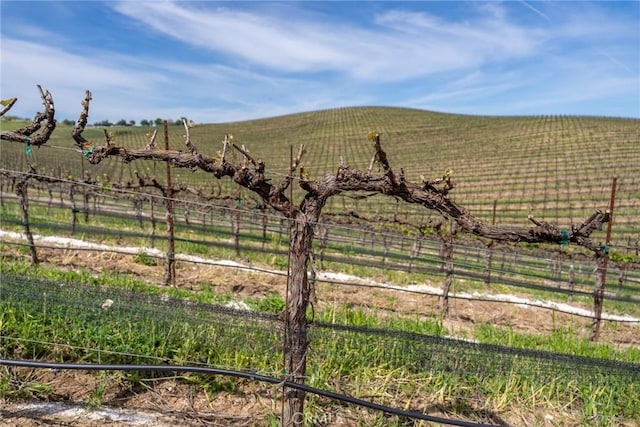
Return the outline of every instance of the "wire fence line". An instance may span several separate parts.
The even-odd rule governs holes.
[[[283,219],[277,214],[267,211],[228,206],[228,202],[196,201],[180,198],[171,198],[173,202],[183,205],[176,213],[187,226],[198,223],[204,226],[215,225],[228,226],[233,214],[241,214],[244,218],[242,230],[245,231],[245,238],[260,229],[270,234],[277,233],[281,235],[285,234]],[[92,206],[75,207],[76,211],[81,209],[86,215],[85,222],[89,223],[89,216],[98,217],[102,216],[125,219],[137,219],[140,224],[151,220],[157,222],[162,220],[162,214],[153,217],[153,204],[143,205],[149,201],[156,201],[156,209],[166,198],[159,195],[145,192],[116,189],[105,189],[92,184],[60,180],[61,183],[96,188],[101,192],[94,195]],[[421,237],[421,244],[441,246],[439,242],[430,235],[416,236],[415,230],[409,230],[404,234],[373,227],[365,223],[353,225],[330,222],[316,224],[320,227],[331,227],[333,232],[328,243],[362,245],[383,246],[385,251],[399,249],[409,253],[410,246],[415,245],[416,239]],[[52,193],[48,199],[41,196],[30,196],[30,204],[46,208],[48,212],[57,208],[75,210],[66,197],[67,191],[59,190],[59,202],[54,202]],[[454,244],[457,248],[472,248],[479,260],[478,245]],[[621,245],[611,245],[610,249],[635,250],[635,246]],[[4,192],[1,201],[13,201],[18,198],[13,194]],[[229,237],[235,234],[221,228],[214,233],[223,237]],[[259,228],[258,217],[266,220],[264,226]],[[508,252],[519,256],[512,247]],[[549,258],[549,251],[540,250],[548,255],[544,257]],[[578,259],[584,256],[577,252]],[[379,237],[380,243],[372,237]],[[110,198],[114,203],[107,203]],[[239,203],[234,198],[233,203]],[[344,217],[350,217],[349,212]]]
[[[229,214],[235,212],[245,213],[259,209],[261,214],[270,221],[283,219],[276,213],[265,209],[259,200],[247,192],[238,191],[234,193],[226,194],[205,191],[200,187],[178,186],[173,192],[181,196],[168,198],[156,191],[148,191],[149,186],[134,185],[135,182],[122,183],[97,180],[89,176],[85,180],[65,178],[33,172],[24,172],[0,168],[0,189],[12,188],[17,176],[23,179],[30,179],[30,186],[49,196],[47,203],[50,208],[53,204],[53,193],[57,193],[60,207],[64,206],[71,187],[82,189],[86,196],[93,200],[92,207],[87,203],[79,208],[89,214],[95,214],[99,204],[108,207],[107,200],[112,199],[121,209],[124,199],[134,203],[151,201],[160,206],[166,199],[184,206],[183,211],[187,220],[191,209],[197,214],[216,212]],[[630,228],[629,232],[636,235],[623,241],[615,241],[610,244],[610,248],[617,248],[638,255],[640,254],[640,230]],[[415,220],[401,224],[414,228],[427,226],[438,215],[425,211],[421,218],[426,219],[422,224]],[[372,221],[400,222],[398,212],[388,211],[386,217],[384,212],[379,212]],[[344,228],[351,231],[354,227],[349,225],[349,220],[345,226],[336,221],[328,221],[333,229]],[[338,209],[334,214],[348,219],[355,210],[348,210],[340,213]],[[2,197],[15,198],[10,192],[4,191]],[[136,214],[140,216],[146,215],[138,206]],[[376,233],[386,235],[385,230],[377,228]],[[35,199],[43,203],[45,198],[37,195]],[[397,232],[392,232],[390,237],[398,237]],[[253,205],[253,209],[246,206],[247,201]],[[366,216],[362,216],[360,222],[366,221]],[[356,202],[363,197],[353,197]]]
[[[562,295],[589,297],[593,295],[589,290],[590,284],[586,281],[582,286],[562,287],[563,282],[557,279],[551,280],[551,284],[537,284],[536,280],[548,278],[543,271],[536,273],[520,273],[508,268],[492,268],[495,275],[494,283],[555,293]],[[44,249],[90,251],[138,256],[143,255],[161,262],[163,256],[159,251],[141,247],[132,247],[126,248],[78,241],[74,243],[69,240],[62,241],[58,238],[41,237],[38,241],[38,247]],[[437,295],[442,295],[441,290],[427,288],[419,289],[398,285],[378,285],[371,281],[330,280],[331,275],[322,274],[323,270],[316,268],[316,281],[348,286],[378,287],[408,292]],[[186,263],[215,265],[286,276],[286,272],[281,270],[267,269],[245,264],[236,266],[224,260],[220,261],[178,253],[176,259]],[[463,261],[454,263],[454,274],[459,278],[481,281],[485,278],[483,269]],[[628,284],[618,284],[618,293],[605,294],[605,299],[624,302],[637,302],[632,281]],[[424,265],[414,266],[411,272],[437,275],[442,273],[440,260],[435,258],[423,260]],[[90,229],[82,228],[88,233],[94,234],[100,232],[102,236],[138,238],[147,236],[142,233],[125,231]],[[384,268],[392,270],[407,271],[406,256],[399,254],[387,254],[389,260],[384,264]],[[380,264],[376,260],[374,251],[373,258],[365,259],[350,258],[346,263],[379,270]],[[234,244],[223,242],[211,242],[176,238],[178,242],[194,243],[221,248],[234,249]],[[344,257],[339,255],[325,255],[324,261],[336,264],[345,262]],[[64,230],[66,225],[58,226],[51,222],[41,224],[51,230]],[[472,300],[492,301],[479,295],[467,295],[461,298]],[[27,244],[6,239],[4,243],[8,245],[27,246]],[[278,250],[271,248],[268,253],[286,255],[286,248]],[[242,246],[242,252],[248,252],[257,248],[248,246]],[[510,301],[514,304],[521,304],[525,301]],[[520,263],[528,261],[519,257]],[[457,298],[452,293],[451,298]],[[511,303],[508,301],[500,301],[504,303]],[[499,254],[496,258],[501,259]]]
[[[512,247],[492,248],[463,241],[452,245],[452,269],[447,271],[443,257],[443,242],[434,236],[372,227],[369,223],[343,224],[333,222],[317,224],[314,271],[366,268],[407,273],[438,281],[446,274],[452,274],[456,281],[505,285],[510,287],[587,298],[594,297],[595,267],[593,260],[579,254],[549,253],[542,249],[525,252],[514,251]],[[64,195],[70,185],[83,185],[94,191],[97,185],[65,180],[53,180],[61,195],[54,198],[49,187],[49,198],[42,197],[42,187],[37,195],[30,195],[30,208],[46,212],[46,220],[30,219],[30,228],[48,233],[54,232],[89,235],[128,240],[148,239],[151,246],[160,245],[165,237],[157,229],[163,218],[159,208],[154,212],[153,201],[163,200],[160,195],[136,191],[100,188],[100,194],[95,196],[93,206],[71,205]],[[229,200],[219,206],[200,200],[175,198],[177,234],[174,238],[186,253],[195,249],[202,253],[221,250],[234,251],[236,256],[258,253],[282,257],[287,255],[288,236],[287,225],[279,216],[260,209],[246,209],[236,199],[235,206],[229,206]],[[605,300],[635,303],[640,302],[640,272],[631,263],[611,264],[606,272],[609,289],[604,295]],[[3,224],[17,226],[24,225],[18,216],[12,217],[3,210]],[[79,221],[74,214],[69,223],[68,209],[85,210],[84,222]],[[0,199],[3,203],[17,200],[15,195],[4,193]],[[465,295],[466,299],[488,300],[480,296]],[[95,250],[121,252],[111,248],[101,246]],[[123,226],[112,226],[119,220]],[[188,258],[177,256],[183,263]],[[189,262],[202,262],[191,258]]]
[[[249,377],[269,376],[281,382],[286,374],[281,370],[283,321],[274,315],[169,297],[165,294],[108,288],[63,280],[31,279],[7,273],[0,275],[0,305],[5,313],[5,324],[0,340],[0,359],[41,360],[46,354],[52,364],[79,359],[85,364],[148,366],[150,361],[161,361],[165,371],[186,369],[230,369]],[[386,329],[313,321],[308,326],[311,347],[308,356],[310,368],[305,379],[311,391],[323,390],[332,398],[348,395],[355,404],[367,403],[355,392],[366,388],[366,384],[340,374],[348,372],[350,362],[428,378],[441,373],[460,385],[458,398],[463,401],[477,399],[476,393],[492,383],[507,380],[533,387],[549,384],[570,389],[596,385],[600,387],[623,387],[632,395],[640,392],[640,364],[477,343],[393,329]],[[23,340],[20,328],[41,328],[41,340]],[[425,415],[426,407],[416,407],[402,415],[420,414]],[[396,386],[393,382],[386,385],[391,396]],[[383,400],[376,409],[392,407]],[[347,356],[352,349],[357,349],[358,357]]]
[[[557,304],[550,302],[531,300],[524,298],[513,298],[505,299],[488,294],[484,295],[477,293],[471,294],[470,293],[450,293],[449,298],[479,302],[532,307],[589,319],[593,319],[593,313],[585,309],[563,309]],[[370,282],[339,280],[333,280],[322,274],[318,274],[314,280],[318,283],[329,284],[333,286],[356,287],[368,289],[376,289],[420,295],[442,297],[442,291],[434,288],[427,289],[408,286],[381,284]],[[282,271],[241,264],[235,265],[225,261],[208,260],[202,259],[198,260],[193,257],[182,258],[178,253],[177,260],[187,262],[191,264],[201,264],[239,270],[286,277],[286,271]],[[39,248],[45,249],[64,250],[72,249],[76,251],[82,251],[107,253],[127,255],[134,255],[132,251],[126,251],[103,247],[99,248],[74,247],[66,243],[63,247],[38,244]],[[616,323],[640,323],[640,319],[623,315],[611,315],[606,313],[602,315],[602,319]],[[145,252],[140,248],[135,255],[142,255],[159,260],[165,259],[162,255]],[[2,243],[11,246],[29,246],[25,243],[6,241]],[[582,295],[586,297],[593,296],[589,293],[572,291],[571,295]],[[628,300],[612,297],[613,300],[626,301]]]

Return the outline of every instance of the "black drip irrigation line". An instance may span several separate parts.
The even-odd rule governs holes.
[[[254,373],[226,369],[192,366],[150,365],[89,364],[59,363],[32,361],[28,360],[0,359],[0,366],[9,366],[41,369],[64,370],[111,371],[144,371],[167,372],[185,372],[227,376],[247,379],[299,390],[347,403],[383,412],[386,414],[440,423],[447,425],[466,427],[498,427],[497,425],[483,424],[468,421],[451,419],[427,415],[417,412],[404,410],[387,406],[310,386]]]

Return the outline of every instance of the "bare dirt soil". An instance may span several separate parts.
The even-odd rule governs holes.
[[[0,424],[4,426],[68,426],[95,427],[109,425],[172,427],[177,426],[250,426],[268,424],[267,415],[272,412],[271,402],[278,397],[277,389],[270,390],[265,386],[247,381],[240,381],[238,392],[219,392],[209,397],[201,391],[196,391],[196,387],[172,378],[165,379],[147,388],[138,387],[134,389],[125,381],[119,382],[117,378],[110,378],[109,385],[104,391],[99,409],[87,405],[88,397],[96,388],[96,374],[77,371],[63,371],[58,373],[44,372],[36,373],[38,381],[49,384],[54,391],[46,401],[0,402]]]
[[[132,389],[129,382],[110,381],[102,396],[100,409],[86,409],[87,399],[96,388],[95,374],[72,371],[53,373],[39,370],[32,373],[37,381],[51,385],[52,393],[46,402],[0,402],[0,424],[10,426],[79,426],[83,427],[109,425],[182,426],[239,426],[270,425],[269,415],[279,415],[281,390],[277,387],[244,380],[233,380],[233,390],[207,394],[173,377],[157,382],[153,387]],[[548,334],[560,326],[571,327],[575,333],[588,337],[591,333],[592,320],[539,308],[500,303],[451,299],[444,326],[450,334],[461,338],[470,337],[475,326],[484,323],[509,327],[515,331],[533,334]],[[439,297],[407,293],[384,289],[372,289],[317,283],[315,308],[348,304],[383,315],[434,316],[442,311]],[[282,276],[242,271],[238,269],[178,262],[176,287],[197,291],[206,283],[216,292],[230,293],[239,301],[246,297],[258,297],[278,293],[284,297],[286,278]],[[162,286],[164,266],[147,266],[134,262],[131,256],[83,251],[39,249],[39,253],[44,265],[101,272],[110,271],[132,274],[148,282]],[[636,324],[619,324],[604,321],[600,341],[624,347],[640,347],[640,327]],[[355,425],[362,415],[359,409],[341,407],[318,420],[320,425]],[[558,425],[551,414],[534,415],[536,425],[547,426]],[[503,422],[512,425],[532,425],[529,420],[510,417]],[[431,415],[451,416],[445,412]]]

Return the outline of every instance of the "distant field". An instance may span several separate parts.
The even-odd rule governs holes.
[[[527,225],[527,214],[555,223],[564,228],[583,220],[596,209],[607,209],[613,176],[619,177],[613,228],[613,245],[637,248],[640,237],[640,119],[561,116],[504,117],[464,116],[409,109],[378,107],[357,107],[325,110],[243,122],[199,125],[192,129],[192,139],[202,153],[212,155],[221,148],[221,141],[226,133],[234,134],[234,142],[245,145],[255,157],[266,161],[267,172],[275,181],[287,170],[291,145],[295,152],[301,143],[308,148],[302,165],[315,179],[334,172],[341,157],[351,166],[363,169],[368,167],[373,151],[366,134],[373,129],[378,131],[393,167],[398,170],[402,167],[410,180],[419,181],[419,175],[436,179],[446,168],[452,168],[457,186],[449,195],[484,220],[491,221],[493,202],[497,200],[496,222],[506,225]],[[5,143],[0,146],[0,168],[25,170],[27,161],[38,163],[40,169],[57,176],[81,176],[83,167],[94,176],[107,173],[111,180],[127,179],[137,170],[164,177],[164,167],[147,163],[123,165],[114,158],[98,166],[89,165],[80,154],[67,150],[73,146],[69,127],[59,126],[48,145],[61,148],[42,148],[27,156],[22,145]],[[334,197],[325,213],[353,209],[365,214],[396,215],[402,219],[416,223],[425,222],[432,213],[378,196],[367,200],[357,200],[347,197]],[[213,191],[238,192],[229,180],[217,181],[203,172],[175,171],[176,180]],[[128,147],[144,147],[147,141],[144,135],[150,129],[139,127],[116,127],[109,130],[116,136],[116,143]],[[171,148],[182,149],[184,129],[180,126],[170,126]],[[102,128],[85,131],[85,137],[98,144],[102,143]],[[604,240],[604,231],[594,235],[599,240]]]

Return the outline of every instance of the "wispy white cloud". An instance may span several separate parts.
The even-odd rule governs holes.
[[[501,60],[530,53],[544,40],[544,34],[536,29],[521,27],[511,23],[493,7],[491,12],[471,22],[455,22],[424,13],[390,10],[370,17],[372,23],[368,28],[350,26],[317,16],[312,21],[307,13],[300,20],[288,14],[240,11],[219,7],[203,9],[190,3],[154,3],[124,2],[115,4],[116,10],[132,19],[138,20],[156,31],[202,49],[226,54],[253,65],[289,73],[305,71],[309,72],[334,71],[358,79],[382,81],[395,81],[449,70],[483,65],[488,59]]]
[[[408,103],[419,108],[432,109],[438,105],[463,105],[480,100],[499,95],[518,89],[532,83],[527,78],[515,72],[508,72],[504,73],[499,76],[493,75],[489,75],[479,72],[474,72],[459,79],[451,81],[441,86],[434,88],[425,95],[409,98]],[[449,111],[456,112],[468,112],[467,108],[458,110],[449,108]]]
[[[528,2],[523,0],[520,0],[520,3],[530,10],[532,11],[543,18],[547,21],[551,22],[551,19],[544,13],[539,9],[535,7]]]
[[[534,27],[527,27],[518,25],[511,22],[494,6],[487,6],[483,9],[490,9],[489,13],[478,18],[470,20],[456,21],[439,17],[422,12],[405,12],[393,10],[377,17],[376,22],[381,25],[387,26],[401,32],[409,32],[414,36],[400,39],[404,45],[411,45],[415,42],[429,42],[435,44],[435,53],[442,51],[459,51],[464,53],[468,56],[490,56],[507,59],[511,55],[524,55],[532,53],[547,37],[543,31]]]
[[[321,82],[288,77],[278,77],[218,64],[189,63],[169,60],[153,60],[96,50],[89,54],[78,55],[47,45],[5,38],[2,45],[2,89],[0,94],[3,98],[20,95],[20,101],[11,112],[23,117],[31,116],[42,108],[34,85],[40,84],[54,94],[58,117],[75,119],[80,110],[79,103],[88,88],[94,95],[90,118],[116,120],[123,118],[136,120],[188,116],[199,122],[221,122],[285,114],[290,112],[334,107],[336,102],[346,103],[359,96],[338,84],[330,89]]]
[[[48,45],[5,38],[2,45],[3,55],[3,72],[12,75],[21,75],[25,81],[45,76],[47,80],[58,82],[64,86],[79,84],[84,84],[88,85],[100,82],[100,86],[105,86],[115,88],[123,87],[128,88],[136,87],[143,88],[147,86],[148,78],[142,78],[136,73],[130,71],[135,65],[132,60],[127,64],[124,56],[108,54],[90,57],[69,53],[62,49]],[[157,78],[161,78],[158,74]]]
[[[234,10],[217,6],[204,8],[192,3],[154,2],[121,2],[113,5],[117,11],[148,26],[156,31],[202,49],[219,52],[240,58],[255,64],[287,72],[308,71],[317,71],[341,66],[351,60],[344,50],[332,48],[338,40],[334,34],[325,32],[321,25],[313,22],[300,22],[291,17],[273,16],[258,13]]]
[[[123,105],[130,105],[132,94],[136,93],[140,96],[151,93],[160,83],[166,81],[166,77],[140,64],[136,59],[117,54],[104,53],[93,56],[74,54],[53,46],[6,38],[2,42],[2,96],[6,97],[21,94],[25,95],[12,111],[23,116],[30,116],[41,107],[35,89],[37,83],[52,91],[55,97],[56,107],[60,117],[75,117],[79,112],[78,106],[86,89],[91,89],[96,95],[108,98],[115,104],[111,111],[107,111],[109,103],[95,105],[96,112],[101,116],[105,115],[112,117],[110,113],[117,111],[122,114]],[[120,107],[115,107],[116,102]]]

